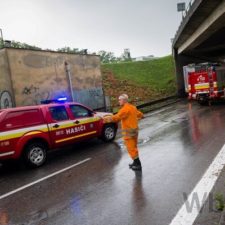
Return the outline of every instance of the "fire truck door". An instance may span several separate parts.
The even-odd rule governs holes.
[[[79,130],[81,130],[82,131],[79,136],[82,139],[88,137],[92,137],[97,136],[98,131],[99,127],[99,121],[101,120],[93,116],[93,112],[87,108],[83,106],[74,104],[72,104],[69,106],[74,119],[74,131]]]
[[[59,147],[69,143],[70,141],[66,132],[67,127],[69,127],[72,123],[72,122],[69,117],[67,112],[65,106],[54,106],[49,108],[50,113],[52,121],[49,124],[50,136],[54,147]]]

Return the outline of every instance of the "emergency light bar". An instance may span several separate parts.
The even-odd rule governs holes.
[[[57,101],[62,102],[63,100],[63,102],[67,101],[67,97],[60,97],[62,98],[58,98]]]
[[[41,104],[45,104],[56,103],[65,103],[67,101],[67,97],[62,97],[55,99],[41,100]]]

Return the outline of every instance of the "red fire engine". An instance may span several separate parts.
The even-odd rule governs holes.
[[[225,98],[225,67],[219,65],[207,63],[203,63],[201,64],[191,64],[183,67],[184,75],[185,89],[189,99],[196,99],[199,103],[204,104],[208,104],[212,101],[216,100],[223,99]]]

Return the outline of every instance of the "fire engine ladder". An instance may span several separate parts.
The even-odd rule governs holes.
[[[212,67],[209,67],[208,70],[209,85],[209,92],[210,96],[213,95],[214,90],[214,86],[213,77]]]

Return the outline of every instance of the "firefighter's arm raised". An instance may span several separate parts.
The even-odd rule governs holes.
[[[114,122],[118,122],[123,119],[127,117],[128,116],[128,112],[124,106],[122,109],[120,109],[118,113],[112,116],[108,116],[104,117],[104,121],[105,123]]]

